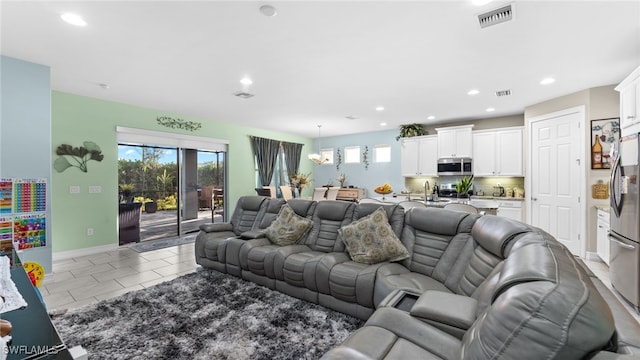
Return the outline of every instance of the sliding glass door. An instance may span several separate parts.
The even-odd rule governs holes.
[[[119,148],[118,168],[120,203],[142,203],[142,210],[140,218],[140,241],[179,236],[197,232],[201,224],[224,221],[225,157],[225,152],[120,143]]]

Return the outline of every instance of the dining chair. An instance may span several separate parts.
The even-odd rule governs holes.
[[[265,196],[270,197],[271,195],[271,190],[267,188],[255,188],[257,195],[261,196]]]
[[[293,194],[291,186],[286,185],[282,185],[281,187],[280,185],[280,189],[283,199],[287,201],[293,199]]]
[[[338,193],[340,189],[339,187],[332,187],[328,189],[326,193],[326,200],[336,200],[337,198]]]
[[[477,208],[475,206],[467,204],[455,203],[449,203],[444,206],[444,209],[457,211],[464,212],[472,214],[478,214],[479,212]]]
[[[314,188],[314,191],[312,196],[312,200],[314,201],[318,201],[325,200],[325,195],[327,191],[327,188],[321,187],[323,188]]]
[[[272,198],[276,198],[277,196],[276,190],[275,186],[263,186],[263,188],[268,189],[269,189],[270,193],[271,194],[267,196],[270,196]]]

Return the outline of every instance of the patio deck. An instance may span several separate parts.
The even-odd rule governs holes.
[[[149,214],[144,211],[141,215],[141,228],[140,233],[141,241],[152,240],[169,237],[174,237],[178,236],[177,217],[177,210],[164,210]],[[199,231],[199,225],[206,224],[213,222],[222,222],[223,218],[221,214],[215,214],[214,216],[209,208],[204,210],[199,210],[197,218],[183,221],[182,226],[182,230],[183,234],[193,233]]]

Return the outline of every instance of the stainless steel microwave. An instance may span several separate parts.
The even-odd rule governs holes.
[[[437,171],[439,176],[444,175],[459,175],[463,176],[468,175],[472,175],[472,158],[439,158],[437,165]]]

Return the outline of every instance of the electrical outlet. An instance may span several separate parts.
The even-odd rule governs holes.
[[[87,235],[89,236],[93,236],[94,234],[94,229],[92,228],[87,228]]]
[[[101,193],[102,191],[102,190],[101,186],[89,186],[88,188],[88,192],[91,193]]]
[[[69,187],[69,193],[72,194],[79,194],[80,192],[80,186],[76,185],[73,185]]]

